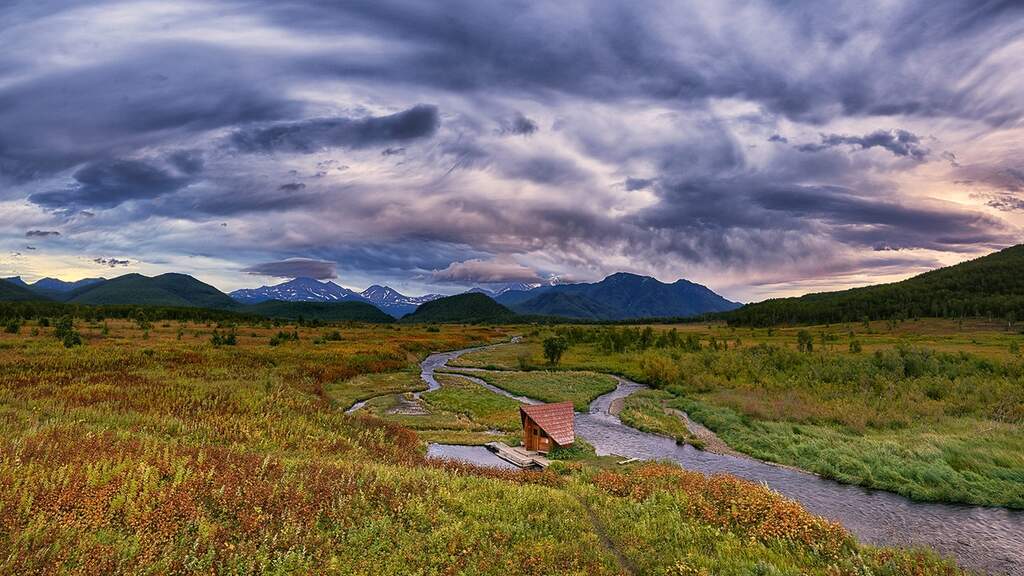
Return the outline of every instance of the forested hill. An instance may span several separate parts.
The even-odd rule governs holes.
[[[20,301],[39,300],[44,299],[28,289],[13,283],[6,280],[0,279],[0,301]]]
[[[904,281],[834,292],[811,294],[795,298],[774,299],[748,305],[723,315],[730,323],[742,325],[813,324],[914,317],[991,317],[1024,319],[1024,245],[1018,245],[984,257],[922,274]]]
[[[402,322],[463,322],[468,323],[508,321],[516,316],[513,312],[484,294],[478,293],[465,293],[458,295],[440,298],[420,305],[416,311],[402,318]]]

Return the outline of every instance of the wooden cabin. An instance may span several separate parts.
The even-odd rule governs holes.
[[[526,450],[547,453],[555,447],[571,446],[574,442],[574,410],[572,402],[561,402],[552,404],[520,405],[520,413],[523,430],[523,446]]]

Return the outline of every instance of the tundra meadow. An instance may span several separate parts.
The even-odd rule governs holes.
[[[563,461],[543,472],[502,471],[425,458],[424,438],[400,422],[413,414],[386,421],[387,410],[344,413],[354,402],[383,394],[397,402],[423,387],[415,367],[428,351],[496,343],[524,330],[514,327],[456,326],[373,326],[229,325],[201,322],[31,319],[0,335],[0,572],[26,574],[316,574],[960,574],[959,568],[927,551],[874,548],[860,544],[840,526],[813,515],[763,486],[725,476],[706,476],[667,465],[594,466],[585,459]],[[424,396],[426,435],[477,434],[492,427],[514,436],[514,402],[463,382]],[[605,378],[585,373],[568,376],[565,398],[588,398],[609,387]],[[552,390],[552,376],[541,374],[518,380],[524,390]],[[77,334],[81,344],[53,336],[61,328]],[[570,349],[566,359],[580,364],[579,346]]]

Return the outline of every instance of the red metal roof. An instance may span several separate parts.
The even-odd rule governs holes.
[[[531,418],[557,445],[564,446],[574,443],[574,413],[573,402],[566,402],[532,405],[520,405],[521,413]]]

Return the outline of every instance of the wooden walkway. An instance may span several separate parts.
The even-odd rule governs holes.
[[[501,442],[491,442],[484,445],[487,449],[493,452],[499,457],[521,468],[532,468],[536,467],[545,468],[550,465],[550,460],[537,452],[527,450],[521,447],[513,447]]]

